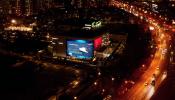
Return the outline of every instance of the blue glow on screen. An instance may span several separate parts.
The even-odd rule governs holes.
[[[94,48],[93,41],[85,40],[68,40],[67,43],[67,55],[70,56],[80,59],[91,59],[93,56],[93,48],[94,50],[93,46]]]
[[[74,40],[78,43],[87,43],[87,41],[85,40]]]

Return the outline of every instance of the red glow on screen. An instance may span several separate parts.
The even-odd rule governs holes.
[[[102,37],[100,37],[94,40],[94,46],[95,50],[101,47],[102,41]]]

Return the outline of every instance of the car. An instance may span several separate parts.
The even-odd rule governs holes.
[[[146,82],[145,81],[144,86],[148,86],[148,82]]]
[[[151,83],[152,86],[155,86],[155,80],[152,80]]]

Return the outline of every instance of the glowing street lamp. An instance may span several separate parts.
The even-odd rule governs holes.
[[[116,79],[113,77],[110,79],[113,81]]]
[[[144,11],[144,13],[147,13],[147,11]]]
[[[142,66],[143,67],[145,67],[144,63]]]
[[[174,24],[175,26],[175,20],[172,20],[172,24]]]
[[[94,82],[94,85],[97,85],[97,82]]]
[[[74,100],[77,100],[77,96],[74,96]]]
[[[102,89],[102,92],[105,92],[105,89]]]
[[[98,72],[99,77],[101,74],[101,72]]]
[[[18,22],[14,19],[12,19],[11,22],[12,24],[16,24]]]

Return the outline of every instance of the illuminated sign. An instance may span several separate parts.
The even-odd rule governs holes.
[[[92,28],[97,28],[101,26],[102,24],[102,22],[100,21],[96,21],[98,22],[93,22],[92,24]]]
[[[15,31],[16,30],[21,31],[25,31],[32,32],[33,30],[34,29],[30,27],[20,26],[10,26],[4,29],[6,30],[10,30]]]
[[[101,27],[102,23],[103,22],[99,21],[95,22],[97,21],[94,22],[90,24],[85,24],[83,28],[81,29],[85,29],[90,30],[92,28],[97,28]]]

